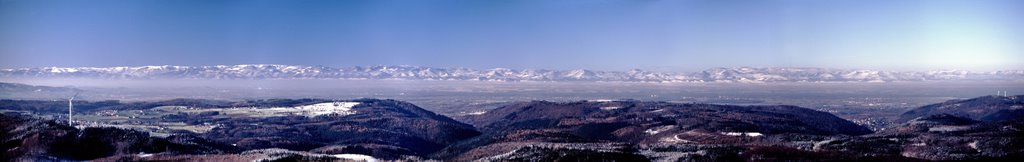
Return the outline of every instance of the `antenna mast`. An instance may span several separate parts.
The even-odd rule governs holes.
[[[75,95],[68,99],[68,107],[69,105],[68,114],[68,124],[72,126],[74,126],[72,121],[73,106],[73,102],[72,102],[75,97],[80,93],[78,92],[76,92]]]

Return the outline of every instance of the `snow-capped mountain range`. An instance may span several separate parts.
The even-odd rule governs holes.
[[[1011,70],[987,72],[979,72],[955,70],[916,72],[816,68],[752,68],[748,67],[730,68],[717,68],[696,72],[653,72],[636,69],[627,71],[600,71],[581,69],[570,70],[518,69],[496,68],[492,69],[442,68],[400,65],[396,66],[341,67],[281,65],[271,64],[244,64],[242,65],[183,66],[91,67],[52,67],[9,69],[0,69],[0,77],[11,78],[82,78],[105,79],[334,79],[357,80],[465,80],[488,81],[596,81],[619,82],[884,82],[950,80],[1024,80],[1024,70]]]

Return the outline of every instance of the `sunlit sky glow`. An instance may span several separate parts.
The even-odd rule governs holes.
[[[495,67],[524,68],[623,70],[633,68],[688,71],[717,67],[755,66],[851,68],[899,70],[954,69],[979,70],[1024,69],[1024,1],[1013,0],[479,0],[105,0],[0,0],[0,68],[55,66],[102,66],[251,64],[256,63],[338,66],[389,65],[403,64],[442,67],[491,68]]]

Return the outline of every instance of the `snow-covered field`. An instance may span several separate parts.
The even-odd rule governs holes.
[[[644,132],[650,135],[654,135],[660,133],[664,131],[671,130],[669,129],[675,128],[675,125],[665,125],[667,126],[662,126],[649,129],[645,130]]]
[[[374,157],[360,154],[335,154],[334,157],[338,158],[351,160],[356,161],[375,162],[379,161],[375,158]]]
[[[180,108],[176,111],[194,112],[192,113],[203,112],[211,112],[215,111],[227,116],[261,117],[287,116],[290,115],[299,115],[313,117],[324,115],[350,115],[358,112],[352,109],[352,108],[360,104],[359,102],[324,102],[326,103],[321,103],[291,107],[254,108],[250,107],[220,108]]]
[[[763,136],[763,134],[758,132],[721,132],[721,134],[731,136],[745,136],[754,137]]]
[[[329,114],[348,115],[357,113],[351,108],[361,103],[355,102],[331,102],[329,103],[322,103],[295,107],[292,109],[297,109],[302,111],[304,115],[311,116],[316,116]]]

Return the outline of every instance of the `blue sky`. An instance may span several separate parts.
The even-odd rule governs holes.
[[[1007,69],[1024,69],[1024,1],[1008,0],[649,0],[269,0],[0,0],[0,68],[56,66],[212,65],[261,63],[342,66],[403,64],[442,67],[492,68],[497,67],[524,68],[624,70],[633,68],[688,71],[717,67],[754,66],[819,67],[906,70],[947,69],[986,70]]]

